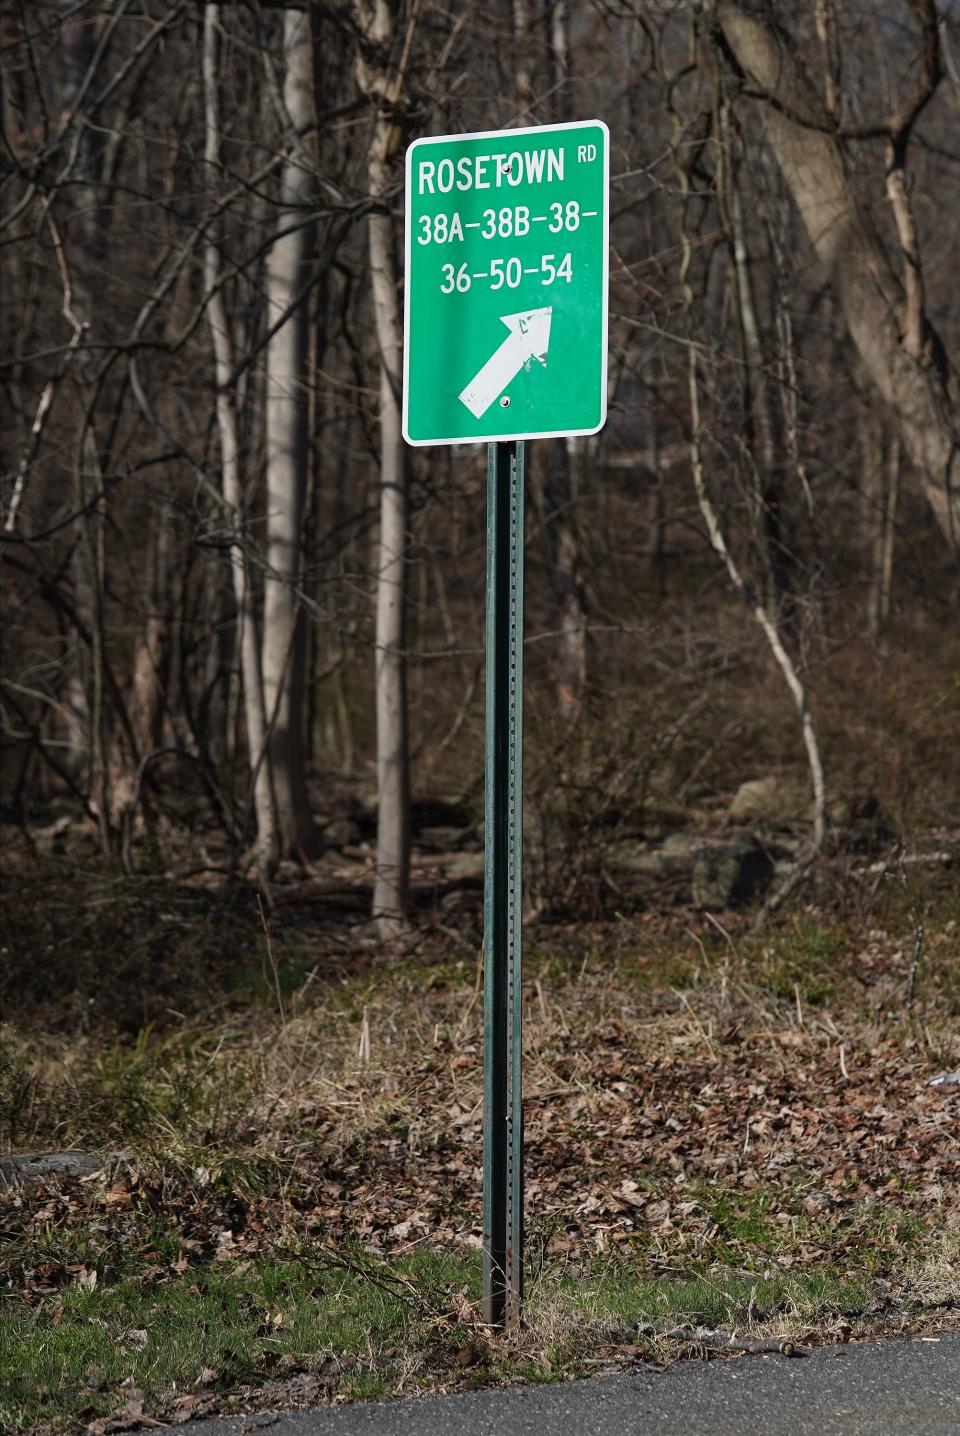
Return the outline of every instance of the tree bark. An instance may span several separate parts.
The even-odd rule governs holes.
[[[72,246],[88,259],[87,251],[97,251],[100,236],[96,184],[103,130],[86,120],[87,103],[92,97],[91,81],[97,68],[97,48],[99,18],[94,5],[84,5],[63,23],[61,34],[65,55],[63,109],[68,115],[76,109],[80,118],[72,177],[76,183],[70,222]],[[83,300],[92,299],[86,291],[91,276],[85,272],[78,277],[84,288]]]
[[[728,156],[728,165],[733,172],[730,179],[730,215],[736,294],[744,356],[744,376],[748,439],[754,452],[754,480],[756,488],[757,525],[766,569],[765,598],[768,610],[776,622],[780,620],[788,577],[787,553],[782,534],[783,511],[782,472],[778,462],[778,446],[768,388],[767,364],[757,316],[751,258],[747,242],[739,175]]]
[[[308,306],[304,299],[268,341],[266,361],[266,439],[267,507],[262,666],[268,749],[276,817],[274,856],[309,857],[317,852],[319,835],[311,817],[306,790],[304,730],[306,642],[305,618],[298,592],[302,576],[302,536],[308,463],[306,383],[308,359]],[[311,198],[312,180],[300,140],[313,116],[311,44],[307,14],[291,9],[284,11],[284,104],[291,131],[281,177],[281,196],[275,240],[266,263],[267,323],[273,325],[290,307],[307,279],[313,256],[314,226],[303,221],[303,208]]]
[[[581,710],[587,671],[586,608],[581,570],[578,533],[570,510],[576,498],[573,469],[572,441],[561,438],[548,441],[543,459],[546,473],[531,464],[531,487],[545,542],[553,602],[551,627],[557,628],[552,668],[556,684],[559,712],[570,720]]]
[[[900,461],[900,442],[898,434],[886,434],[887,427],[877,415],[867,415],[863,424],[863,461],[862,502],[868,578],[867,605],[867,626],[870,637],[876,641],[880,639],[890,615],[893,580],[893,562]]]
[[[533,122],[533,111],[535,104],[535,95],[531,59],[530,15],[527,0],[512,0],[514,88],[519,107],[518,117],[525,125]]]
[[[577,491],[577,463],[581,440],[558,438],[546,442],[543,466],[530,462],[527,470],[546,546],[553,605],[550,627],[556,629],[552,667],[557,688],[558,708],[562,716],[571,720],[580,713],[587,674],[587,629],[585,589],[582,576],[579,533],[574,513]],[[569,104],[573,81],[569,40],[568,9],[565,0],[552,0],[545,17],[545,68],[548,78],[549,111],[552,121],[560,122]],[[528,110],[534,103],[535,96],[531,70],[517,70],[516,85],[518,102]],[[525,0],[514,0],[514,26],[518,47],[523,43],[530,24]]]
[[[372,296],[380,366],[380,528],[378,549],[375,641],[378,825],[373,914],[382,937],[394,935],[404,925],[409,885],[410,841],[409,755],[404,627],[408,501],[401,422],[402,340],[392,218],[385,203],[367,219]],[[399,142],[399,132],[389,111],[399,97],[412,30],[408,29],[400,61],[392,73],[385,67],[395,33],[393,8],[388,0],[377,0],[373,6],[359,5],[368,43],[367,57],[358,59],[357,74],[361,91],[379,100],[368,159],[368,185],[371,197],[385,202],[391,187],[390,161]]]
[[[775,660],[780,668],[797,708],[810,771],[813,796],[813,833],[808,858],[821,851],[826,835],[826,790],[820,747],[805,688],[795,665],[783,643],[777,626],[743,577],[728,545],[718,516],[706,486],[701,442],[702,432],[699,397],[698,360],[696,349],[691,345],[688,360],[691,412],[691,464],[696,495],[712,547],[723,562],[733,585],[742,595],[764,633]]]
[[[646,407],[649,427],[649,466],[650,486],[647,511],[647,535],[645,547],[645,562],[656,593],[660,598],[666,595],[666,561],[665,496],[660,464],[660,400],[650,379],[643,379],[648,402]]]
[[[147,609],[142,632],[138,638],[134,654],[128,711],[141,755],[158,746],[165,702],[170,623],[169,618],[171,571],[171,540],[170,515],[162,509],[157,513],[148,562]],[[129,794],[132,796],[133,772],[128,770]],[[129,797],[125,793],[124,806]]]
[[[960,440],[956,417],[960,383],[936,336],[928,329],[928,341],[921,356],[912,355],[916,319],[874,222],[856,192],[844,151],[823,101],[799,63],[764,17],[722,0],[716,11],[722,35],[739,70],[756,90],[766,138],[796,204],[811,243],[826,272],[850,336],[874,384],[890,410],[940,528],[954,549],[960,548]]]
[[[217,389],[216,411],[220,445],[223,496],[229,506],[233,528],[230,563],[235,604],[245,724],[257,834],[257,852],[263,876],[267,874],[275,858],[277,839],[270,762],[266,747],[266,720],[254,592],[243,531],[244,503],[235,397],[227,386],[234,367],[233,348],[222,290],[220,286],[221,262],[216,236],[210,235],[204,250],[204,277],[209,299],[207,314],[214,351]],[[205,160],[211,171],[211,184],[215,184],[220,151],[220,131],[218,78],[218,4],[207,3],[204,14],[203,59],[205,110]]]
[[[369,249],[380,358],[380,433],[381,437],[380,496],[380,528],[376,612],[376,702],[378,806],[377,867],[373,909],[385,936],[401,925],[406,909],[409,874],[409,766],[404,629],[407,498],[400,414],[401,337],[392,246],[391,221],[387,215],[371,215],[369,219]],[[386,181],[385,166],[375,159],[370,166],[371,193]]]

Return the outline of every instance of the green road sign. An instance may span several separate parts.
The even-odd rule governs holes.
[[[412,445],[510,440],[595,433],[606,418],[609,134],[601,120],[420,139],[408,148],[406,160],[406,267],[403,432]]]

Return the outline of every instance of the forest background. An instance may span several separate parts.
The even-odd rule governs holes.
[[[943,1235],[958,1162],[941,1125],[951,1093],[923,1080],[957,1060],[960,779],[960,307],[960,14],[935,0],[655,3],[520,0],[454,9],[426,0],[51,3],[8,3],[2,19],[2,747],[5,929],[2,977],[6,1151],[71,1148],[108,1175],[84,1188],[77,1170],[45,1170],[11,1219],[28,1252],[9,1266],[16,1340],[69,1289],[76,1306],[144,1273],[114,1263],[110,1221],[162,1224],[146,1242],[173,1283],[246,1240],[290,1280],[291,1210],[358,1239],[357,1290],[369,1290],[368,1261],[475,1228],[476,956],[481,922],[485,457],[482,446],[412,450],[401,439],[403,153],[417,136],[597,118],[611,129],[609,422],[597,436],[528,446],[525,807],[531,1051],[552,1051],[546,1087],[573,1148],[551,1135],[532,1173],[545,1253],[569,1262],[714,1226],[728,1246],[697,1250],[681,1280],[722,1267],[729,1312],[755,1313],[769,1247],[754,1229],[770,1172],[744,1183],[753,1104],[769,1105],[757,1030],[806,1063],[798,1111],[836,1085],[836,1110],[789,1203],[763,1209],[819,1267],[854,1205],[893,1179],[921,1229]],[[732,1096],[691,1168],[724,1190],[665,1187],[635,1126],[613,1159],[606,1100],[637,1103],[661,1061],[711,1105],[729,1080]],[[316,1328],[279,1353],[284,1320],[220,1362],[218,1345],[179,1381],[223,1395],[290,1358],[329,1394],[424,1378],[378,1350],[318,1376]],[[957,1259],[892,1240],[898,1290],[955,1304]],[[864,1097],[879,1082],[873,1136],[891,1171],[866,1172],[862,1135],[837,1165],[858,1042]],[[119,1375],[104,1355],[76,1357],[76,1401],[109,1412]],[[414,1313],[486,1372],[447,1296]],[[929,1171],[883,1123],[907,1102],[930,1137]],[[613,1160],[627,1165],[585,1179],[589,1205],[571,1216],[573,1174]],[[22,1413],[56,1386],[41,1356]],[[884,1243],[853,1221],[850,1263]],[[679,1120],[646,1096],[647,1124]],[[796,1223],[832,1223],[819,1247]]]

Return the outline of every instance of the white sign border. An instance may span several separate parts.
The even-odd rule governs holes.
[[[541,126],[419,137],[408,146],[405,159],[405,201],[404,220],[405,238],[402,436],[411,447],[461,446],[481,443],[506,442],[563,437],[585,437],[599,432],[605,425],[607,416],[609,274],[609,188],[610,132],[605,122],[597,118]],[[604,134],[604,189],[602,274],[601,373],[601,412],[599,422],[591,428],[493,434],[470,437],[412,439],[408,431],[410,305],[411,241],[412,237],[411,210],[413,153],[419,147],[453,141],[482,140],[589,128],[600,128]]]

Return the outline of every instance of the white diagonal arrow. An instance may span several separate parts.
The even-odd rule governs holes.
[[[535,358],[545,366],[550,334],[552,306],[499,317],[511,332],[459,395],[459,399],[479,419],[525,365]]]

